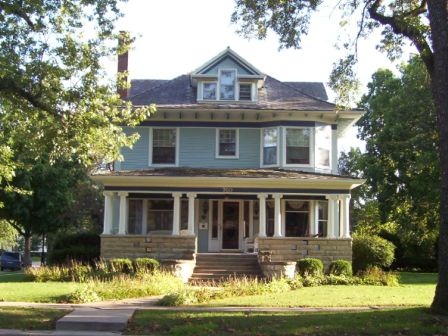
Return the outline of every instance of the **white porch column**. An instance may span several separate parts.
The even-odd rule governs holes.
[[[119,218],[119,227],[118,234],[120,235],[124,235],[126,234],[126,230],[127,210],[127,203],[126,199],[128,195],[128,192],[118,192],[119,198],[120,196]]]
[[[257,196],[259,200],[259,232],[258,236],[261,237],[266,237],[266,202],[267,194],[258,194]]]
[[[318,219],[318,202],[316,201],[309,201],[310,211],[310,233],[311,237],[317,236],[319,232],[318,228],[319,226]]]
[[[330,238],[336,238],[336,229],[339,225],[339,209],[338,196],[336,195],[327,195],[326,197],[328,200],[328,230],[327,237]]]
[[[113,208],[113,202],[112,198],[114,194],[114,192],[110,191],[105,191],[103,192],[104,198],[104,213],[103,230],[103,234],[111,234],[112,228],[112,220],[113,212],[112,214]]]
[[[173,218],[172,235],[179,235],[180,233],[180,199],[182,195],[181,193],[177,192],[176,193],[172,193],[173,199],[174,197],[173,212]]]
[[[282,221],[281,202],[282,194],[273,194],[274,202],[274,237],[282,237]]]
[[[194,229],[195,209],[195,203],[196,193],[187,193],[188,201],[188,234],[190,235],[194,235]]]
[[[341,210],[340,237],[346,238],[350,238],[350,228],[349,211],[349,207],[351,195],[342,195],[340,199],[341,199]]]

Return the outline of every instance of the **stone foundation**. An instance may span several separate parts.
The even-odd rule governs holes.
[[[279,269],[281,268],[278,263],[295,262],[300,259],[307,258],[319,258],[323,263],[326,270],[331,262],[340,259],[352,262],[352,238],[342,239],[314,238],[301,238],[285,237],[279,238],[269,237],[263,238],[257,237],[255,243],[258,250],[260,265],[267,264],[272,264],[271,270]]]
[[[167,259],[176,260],[193,260],[196,252],[196,237],[192,236],[150,235],[146,236],[138,235],[101,235],[101,257],[105,259],[118,258],[133,258],[144,257],[153,258],[162,261]]]
[[[294,278],[295,274],[296,266],[296,261],[292,262],[260,262],[260,267],[264,276],[269,279],[276,277],[285,277],[290,279]]]

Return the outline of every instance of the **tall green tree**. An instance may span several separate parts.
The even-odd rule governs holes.
[[[66,224],[65,217],[68,210],[75,201],[75,189],[79,182],[85,176],[85,169],[78,163],[74,161],[58,160],[52,163],[42,158],[35,162],[31,168],[17,169],[11,181],[0,185],[0,199],[4,205],[0,210],[0,217],[7,221],[24,239],[25,244],[24,249],[25,264],[31,265],[30,257],[31,241],[32,235],[40,235],[53,232]]]
[[[448,0],[343,0],[335,3],[344,11],[344,20],[350,16],[358,15],[358,30],[353,48],[353,53],[344,60],[337,62],[331,77],[334,87],[346,98],[354,84],[353,77],[353,66],[356,62],[356,42],[359,37],[367,37],[374,29],[380,29],[383,37],[379,47],[393,57],[398,55],[405,39],[415,46],[428,72],[431,82],[431,89],[436,108],[439,139],[439,150],[441,179],[440,198],[439,256],[438,263],[439,269],[438,282],[432,308],[436,311],[448,313],[448,94],[448,24]],[[280,47],[297,48],[301,46],[301,37],[308,32],[309,19],[322,3],[334,3],[329,0],[294,0],[290,1],[278,0],[235,0],[236,6],[231,20],[241,26],[241,33],[247,36],[254,35],[259,38],[265,38],[269,29],[273,30],[279,37]]]
[[[388,226],[385,230],[392,230],[401,247],[401,258],[414,259],[415,265],[435,256],[434,249],[439,220],[440,176],[440,167],[438,155],[438,134],[436,128],[436,116],[430,89],[429,76],[419,57],[413,57],[410,62],[402,66],[400,76],[395,76],[390,70],[379,70],[372,77],[372,81],[368,86],[368,92],[362,99],[360,105],[365,111],[364,116],[358,121],[359,135],[366,143],[365,153],[353,149],[342,157],[343,172],[366,178],[366,184],[354,193],[362,192],[361,199],[364,204],[354,204],[354,221],[359,229],[369,229],[378,234]],[[354,201],[358,199],[355,194]]]

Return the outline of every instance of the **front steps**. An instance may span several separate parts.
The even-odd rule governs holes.
[[[190,282],[205,282],[222,281],[231,278],[262,278],[263,276],[258,263],[258,256],[253,254],[229,253],[198,253],[196,256],[196,265],[192,277],[190,278]]]

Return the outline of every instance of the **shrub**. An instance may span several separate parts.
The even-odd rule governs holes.
[[[314,258],[306,258],[298,260],[297,265],[298,271],[300,275],[304,277],[311,276],[318,276],[323,274],[323,264],[321,260]]]
[[[84,232],[86,233],[80,233],[63,236],[56,240],[53,245],[52,250],[48,255],[48,263],[51,265],[59,265],[66,264],[72,261],[76,261],[84,263],[92,263],[100,257],[100,237],[96,234]]]
[[[339,276],[344,275],[350,277],[353,275],[352,266],[350,262],[345,260],[336,260],[332,262],[331,263],[329,267],[329,275],[334,275]]]
[[[294,278],[288,280],[289,285],[292,290],[294,290],[299,289],[304,287],[303,284],[303,278],[298,274],[296,274]]]
[[[116,258],[109,260],[109,262],[110,268],[112,272],[117,272],[121,273],[130,274],[134,272],[133,263],[130,259],[126,258]]]
[[[399,286],[399,280],[397,274],[392,272],[384,272],[381,268],[377,267],[371,267],[366,270],[360,273],[361,284],[368,285],[374,285],[395,286]]]
[[[136,273],[144,273],[151,272],[159,268],[160,266],[159,262],[157,260],[150,258],[136,258],[133,262],[133,266]]]
[[[183,290],[182,292],[176,293],[166,295],[156,303],[160,306],[178,306],[192,304],[197,303],[197,298],[196,300],[195,292],[191,290]]]
[[[95,291],[88,285],[86,285],[76,290],[72,293],[71,293],[67,299],[68,303],[83,303],[96,302],[101,300],[101,299]]]
[[[395,246],[390,242],[376,235],[355,235],[353,238],[353,269],[356,273],[367,270],[370,267],[374,267],[374,266],[387,268],[391,265],[394,259],[394,254]]]

